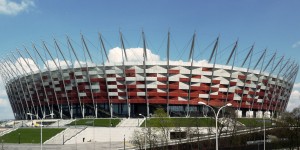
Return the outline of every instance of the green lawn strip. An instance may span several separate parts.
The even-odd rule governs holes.
[[[243,124],[248,127],[263,127],[263,125],[264,123],[262,118],[238,118],[237,121],[241,122]],[[265,119],[265,126],[268,127],[272,126],[272,123],[277,123],[273,120],[269,119]]]
[[[40,128],[20,128],[5,135],[1,137],[0,136],[0,141],[4,140],[2,141],[5,143],[19,143],[19,133],[20,135],[20,143],[40,143]],[[43,128],[43,142],[44,142],[57,134],[64,130],[65,129],[59,128]]]
[[[210,118],[151,118],[149,119],[148,117],[147,122],[147,127],[213,127],[215,124],[215,120]],[[146,126],[145,125],[145,121],[144,121],[141,126],[142,127]]]
[[[69,125],[73,126],[78,125],[91,126],[95,125],[93,126],[102,127],[110,127],[110,123],[111,123],[113,128],[114,127],[122,120],[118,119],[77,119],[77,120],[70,123]]]

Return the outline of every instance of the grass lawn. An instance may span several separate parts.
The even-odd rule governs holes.
[[[261,118],[238,118],[237,120],[245,125],[245,126],[250,127],[263,127],[263,119]],[[269,119],[265,119],[265,123],[266,127],[268,127],[272,126],[272,123],[277,123],[273,120]]]
[[[113,128],[114,127],[122,120],[118,119],[78,119],[77,120],[70,123],[69,125],[74,126],[76,122],[76,125],[82,125],[89,126],[93,126],[93,121],[95,120],[94,125],[94,126],[103,127],[110,127],[110,120]]]
[[[0,136],[0,141],[4,140],[2,141],[5,143],[19,143],[19,133],[20,135],[20,143],[40,143],[40,128],[21,128],[16,130],[1,137]],[[64,130],[65,129],[57,128],[43,128],[43,142],[44,142],[60,132]]]
[[[147,127],[163,127],[161,126],[168,127],[213,127],[215,124],[215,120],[210,118],[151,118],[149,119],[148,117],[147,122]],[[142,127],[144,127],[145,120],[141,126]]]

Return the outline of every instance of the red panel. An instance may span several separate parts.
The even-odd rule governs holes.
[[[246,78],[246,76],[244,75],[238,75],[238,79],[243,80],[247,79]]]
[[[127,87],[124,85],[117,85],[117,88],[120,89],[125,89]]]
[[[190,81],[189,78],[180,78],[179,81],[182,82],[189,82]]]
[[[125,81],[125,78],[121,77],[117,77],[116,80],[117,81]]]
[[[199,86],[191,86],[191,90],[198,90],[196,91],[200,90],[200,87]]]
[[[167,85],[157,85],[157,88],[162,89],[167,89]]]
[[[249,91],[248,94],[254,95],[255,93],[255,91]]]
[[[169,72],[169,74],[179,74],[181,72],[178,70],[174,70],[170,69]]]
[[[212,80],[212,83],[215,84],[220,84],[220,80]]]
[[[237,89],[236,88],[235,93],[240,94],[244,93],[243,92],[243,90],[239,90]]]
[[[211,71],[212,69],[211,68],[207,68],[203,67],[202,70],[203,71]]]
[[[91,78],[90,81],[93,82],[100,82],[100,78]]]
[[[201,77],[201,75],[193,75],[192,78],[196,78],[200,79]]]
[[[230,86],[236,86],[236,82],[230,82]]]
[[[166,77],[157,77],[157,81],[164,82],[164,81],[168,81],[168,78]]]
[[[179,89],[179,85],[169,85],[169,88],[172,89]]]
[[[126,74],[129,73],[135,74],[135,69],[126,69],[125,72]]]

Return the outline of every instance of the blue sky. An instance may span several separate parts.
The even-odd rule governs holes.
[[[281,0],[267,0],[263,1],[257,0],[245,1],[223,0],[203,1],[193,0],[189,1],[175,0],[156,0],[152,1],[140,0],[130,0],[126,1],[122,0],[100,1],[94,0],[86,1],[72,0],[74,1],[63,0],[40,1],[34,0],[0,0],[0,52],[3,57],[12,50],[23,47],[21,45],[31,46],[31,42],[38,43],[42,40],[52,42],[52,36],[64,40],[66,34],[72,38],[79,39],[82,32],[87,38],[97,40],[97,32],[101,32],[106,39],[110,43],[111,48],[119,46],[119,40],[118,33],[121,29],[129,44],[130,43],[128,47],[138,47],[141,35],[141,31],[144,30],[148,39],[151,41],[152,49],[156,49],[156,53],[165,59],[165,45],[161,46],[166,36],[168,30],[170,30],[176,46],[180,49],[184,48],[188,43],[191,38],[193,33],[196,32],[199,44],[206,46],[211,42],[220,34],[221,45],[225,47],[231,44],[239,38],[239,47],[242,49],[247,48],[255,42],[255,50],[260,51],[267,47],[270,52],[275,52],[288,58],[290,57],[297,61],[300,53],[300,1],[296,0],[283,1]],[[0,119],[11,118],[13,117],[5,92],[0,92]],[[289,110],[300,104],[300,84],[296,84],[290,101]],[[300,79],[298,76],[296,83],[300,83]]]

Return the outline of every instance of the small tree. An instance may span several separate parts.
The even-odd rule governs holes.
[[[172,121],[168,116],[164,109],[162,108],[157,108],[154,112],[154,117],[159,118],[159,121],[156,122],[156,126],[159,128],[156,128],[159,135],[156,136],[162,138],[158,141],[161,141],[163,145],[168,145],[170,131],[170,127],[173,127],[174,125]],[[168,146],[167,146],[164,148],[168,149]]]
[[[145,134],[145,132],[143,132],[140,130],[135,130],[131,138],[131,143],[135,146],[139,148],[140,150],[143,149],[144,145],[144,138],[143,138]]]

